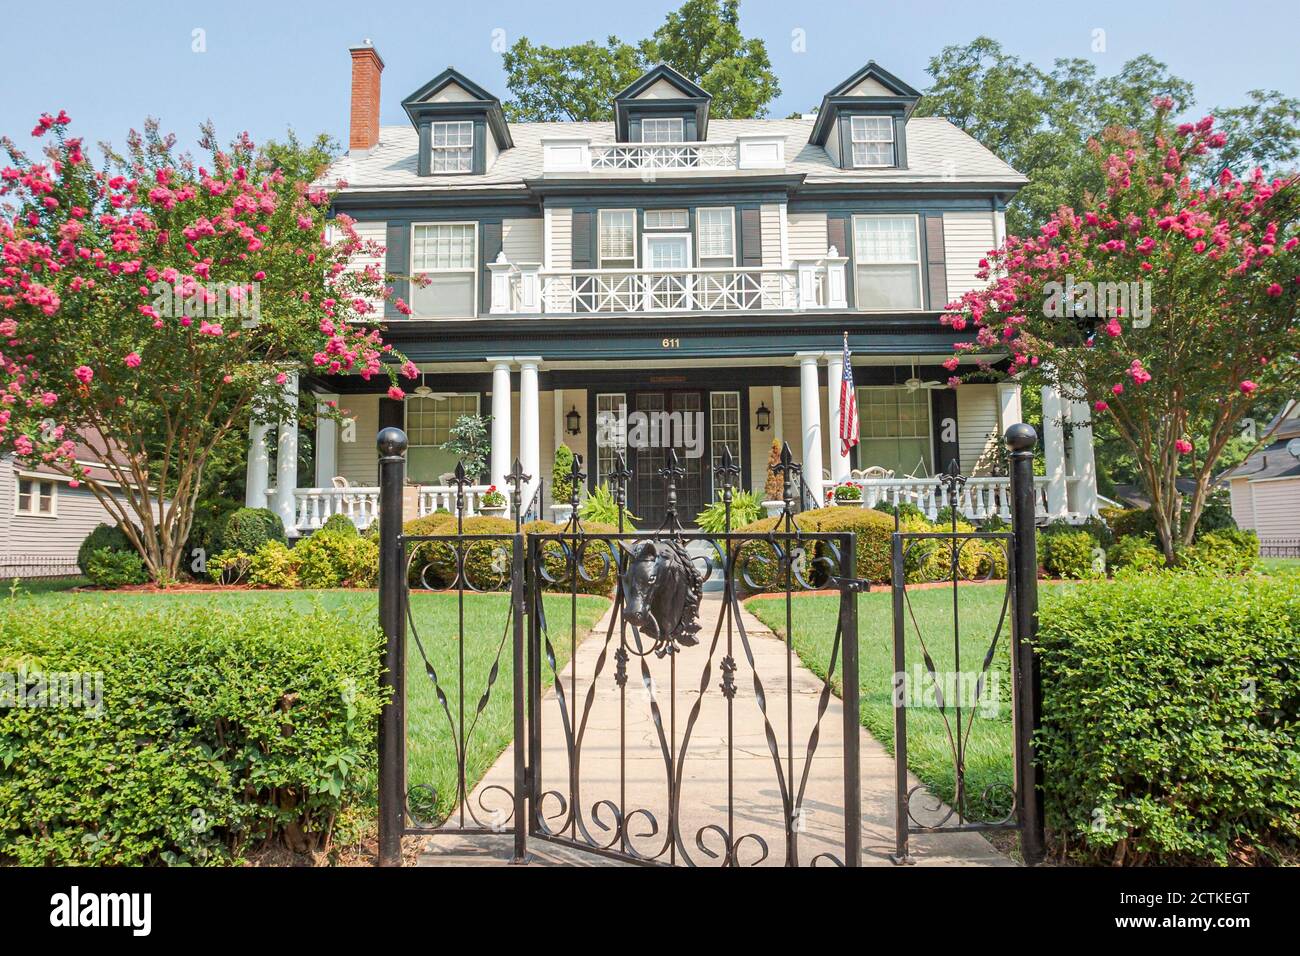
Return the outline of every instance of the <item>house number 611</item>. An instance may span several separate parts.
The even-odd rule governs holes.
[[[680,348],[680,338],[664,338],[662,341],[662,347],[666,349],[675,349]]]

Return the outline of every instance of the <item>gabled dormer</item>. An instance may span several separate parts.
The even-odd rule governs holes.
[[[644,74],[618,94],[615,99],[616,136],[618,142],[695,142],[706,140],[710,94],[666,64],[659,64]]]
[[[872,61],[824,96],[810,139],[811,144],[823,146],[838,166],[845,169],[907,168],[906,123],[922,94]]]
[[[449,68],[404,99],[402,105],[419,134],[418,172],[420,176],[451,176],[484,173],[493,163],[498,153],[513,146],[510,134],[499,99],[454,69]]]

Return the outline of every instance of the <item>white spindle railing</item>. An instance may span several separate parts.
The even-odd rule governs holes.
[[[443,485],[433,486],[424,485],[419,487],[417,499],[417,515],[421,517],[432,514],[441,509],[454,514],[456,510],[456,486]],[[483,509],[481,499],[489,489],[490,485],[467,485],[464,490],[465,496],[465,507],[464,516],[469,517],[481,513]]]
[[[342,514],[349,518],[358,529],[366,529],[377,518],[379,507],[379,487],[350,487],[346,488],[295,488],[295,528],[302,533],[309,533],[320,528],[328,518],[336,514]],[[267,495],[275,494],[273,489]]]
[[[747,135],[728,142],[704,141],[662,143],[593,143],[588,137],[569,135],[542,137],[544,174],[606,172],[680,172],[759,169],[776,170],[785,168],[785,136]]]
[[[977,477],[968,479],[959,489],[954,502],[947,486],[938,478],[848,479],[862,488],[864,506],[870,508],[882,503],[897,507],[901,504],[913,504],[930,520],[934,521],[941,510],[954,505],[961,516],[969,520],[982,520],[995,516],[1010,521],[1012,506],[1009,478]],[[1046,491],[1048,481],[1047,477],[1035,477],[1035,514],[1039,518],[1048,518]]]

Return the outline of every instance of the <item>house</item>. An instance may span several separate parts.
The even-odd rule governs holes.
[[[1263,556],[1300,557],[1300,401],[1290,400],[1268,425],[1265,434],[1270,436],[1269,444],[1255,452],[1239,465],[1220,477],[1229,484],[1232,515],[1239,527],[1254,530],[1260,539]]]
[[[501,486],[516,456],[531,479],[526,494],[534,512],[548,508],[553,454],[562,442],[584,457],[590,486],[606,481],[620,452],[632,470],[629,507],[649,525],[661,519],[666,503],[656,472],[673,446],[684,468],[676,492],[686,522],[714,497],[714,469],[726,447],[741,461],[743,486],[762,489],[772,440],[787,441],[802,461],[810,505],[834,482],[858,481],[870,500],[914,500],[932,515],[946,503],[933,477],[955,460],[970,478],[958,507],[973,518],[1008,512],[1007,479],[994,475],[995,442],[1022,415],[1019,383],[946,385],[956,334],[938,321],[942,306],[976,285],[980,258],[1004,239],[1004,206],[1027,179],[946,120],[913,115],[920,93],[873,61],[827,91],[818,113],[799,119],[731,119],[710,115],[710,94],[666,65],[655,66],[616,96],[610,122],[508,123],[498,98],[453,68],[438,74],[401,101],[409,123],[379,127],[382,58],[369,43],[352,49],[350,150],[325,175],[346,182],[333,206],[386,248],[384,265],[413,314],[385,304],[385,339],[418,364],[422,379],[406,401],[389,400],[379,382],[333,378],[300,383],[351,414],[345,426],[318,424],[315,488],[295,487],[296,430],[254,422],[250,430],[247,504],[275,507],[291,534],[309,532],[336,511],[367,524],[377,502],[376,432],[401,425],[409,437],[408,469],[422,513],[449,502],[447,430],[462,414],[492,415],[490,483]],[[1081,520],[1097,510],[1092,452],[1085,404],[1045,394],[1047,475],[1039,481],[1039,517]],[[862,443],[845,456],[838,439],[843,343],[847,332],[858,393]],[[268,469],[271,445],[284,468]]]

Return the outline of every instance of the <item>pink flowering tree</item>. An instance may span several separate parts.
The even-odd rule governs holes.
[[[4,139],[10,163],[0,171],[0,449],[29,465],[45,465],[91,491],[132,540],[156,582],[178,579],[208,456],[227,439],[239,436],[252,416],[271,422],[299,414],[298,399],[285,385],[295,373],[385,375],[395,395],[398,370],[414,378],[415,368],[392,354],[374,327],[387,288],[381,271],[349,267],[352,256],[375,256],[343,216],[326,222],[330,192],[260,161],[246,135],[224,151],[205,130],[206,161],[198,166],[150,123],[143,137],[133,133],[126,157],[111,156],[102,171],[91,166],[80,140],[69,135],[67,115],[42,116],[32,134],[44,148],[36,159]]]
[[[1083,196],[1078,210],[1062,207],[1034,238],[1011,237],[981,264],[988,286],[949,304],[942,322],[974,335],[957,350],[975,354],[983,371],[1005,363],[1032,384],[1047,384],[1089,403],[1095,423],[1103,415],[1133,453],[1150,496],[1160,544],[1168,562],[1176,561],[1177,547],[1191,543],[1222,453],[1257,403],[1293,397],[1300,388],[1300,329],[1296,316],[1300,277],[1296,214],[1299,188],[1293,177],[1269,181],[1260,171],[1241,181],[1225,168],[1211,184],[1193,183],[1188,167],[1204,168],[1224,143],[1210,116],[1194,124],[1171,125],[1172,100],[1160,97],[1154,130],[1147,139],[1132,130],[1111,129],[1089,147],[1105,180],[1104,193]],[[1181,474],[1196,479],[1191,499],[1182,503],[1174,482]]]

